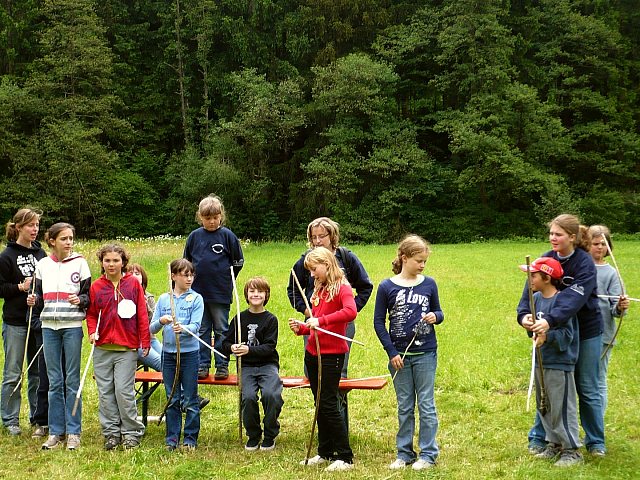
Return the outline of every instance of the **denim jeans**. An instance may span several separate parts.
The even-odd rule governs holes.
[[[599,388],[602,406],[603,416],[605,415],[608,403],[608,385],[607,383],[608,367],[611,356],[612,351],[614,347],[613,344],[610,348],[608,344],[602,343],[602,349],[603,353],[607,348],[607,351],[604,357],[600,359],[599,364]]]
[[[582,427],[585,432],[584,444],[588,451],[596,449],[605,449],[604,428],[604,418],[599,388],[599,358],[601,354],[602,340],[601,335],[580,342],[578,360],[575,371],[575,379],[579,402],[579,414]],[[534,423],[528,435],[529,446],[546,446],[546,435],[537,411]]]
[[[54,435],[81,434],[82,400],[80,399],[75,417],[72,412],[80,382],[81,356],[83,337],[83,327],[56,329],[42,328],[45,356],[49,381],[49,392],[48,396],[49,408],[48,414],[50,434]]]
[[[243,420],[249,439],[261,439],[263,432],[260,425],[260,410],[258,402],[258,392],[260,392],[260,401],[263,405],[264,415],[264,440],[274,440],[280,432],[280,425],[278,419],[284,402],[282,396],[282,385],[279,375],[278,367],[273,363],[260,366],[242,366],[242,398]]]
[[[183,444],[196,446],[200,428],[200,410],[198,396],[198,384],[199,350],[189,352],[180,353],[180,370],[178,384],[174,392],[166,412],[166,432],[165,445],[179,446],[182,427],[182,418],[181,401],[186,411],[184,426]],[[176,353],[165,352],[163,354],[163,380],[167,397],[170,395],[176,372]]]
[[[137,352],[138,354],[138,363],[144,366],[152,369],[161,373],[162,369],[162,344],[152,333],[151,338],[151,346],[148,354],[145,358],[142,354],[142,348],[139,348]]]
[[[211,302],[205,302],[204,307],[204,312],[199,333],[200,338],[209,345],[211,345],[212,332],[214,335],[214,347],[217,351],[222,352],[222,341],[228,330],[229,326],[229,319],[230,306]],[[211,365],[211,359],[212,351],[204,345],[200,344],[200,367],[208,369]],[[215,355],[215,368],[223,367],[228,367],[228,359],[225,359],[218,355]]]
[[[396,436],[397,458],[409,462],[416,460],[416,454],[413,447],[413,440],[415,425],[415,408],[417,403],[419,415],[419,422],[418,445],[420,449],[419,458],[430,463],[435,463],[439,453],[439,449],[436,438],[439,423],[436,410],[434,395],[435,374],[437,366],[437,352],[433,351],[418,355],[407,355],[404,360],[404,367],[398,371],[394,383],[398,406],[398,415],[399,429]],[[396,372],[389,362],[389,370],[392,375]]]
[[[321,355],[322,366],[321,393],[320,398],[316,398],[318,382],[318,358],[305,351],[305,365],[309,373],[309,379],[315,402],[319,402],[319,407],[317,423],[318,433],[318,455],[331,461],[341,460],[347,463],[353,463],[353,453],[349,443],[347,428],[338,407],[338,397],[339,383],[344,360],[344,354],[336,355]]]
[[[16,326],[3,323],[2,328],[3,344],[5,353],[0,405],[3,426],[19,425],[19,420],[22,386],[12,393],[20,380],[24,355],[25,343],[27,332],[27,326]],[[27,391],[30,410],[30,418],[34,417],[37,407],[37,391],[39,382],[38,373],[38,366],[36,361],[26,374],[28,385]],[[27,349],[27,365],[37,352],[36,345],[35,332],[32,328]]]

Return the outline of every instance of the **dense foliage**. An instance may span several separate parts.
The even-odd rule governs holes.
[[[75,224],[81,237],[142,236],[161,233],[184,234],[193,228],[197,202],[212,191],[224,199],[231,227],[239,236],[256,239],[286,239],[301,235],[308,220],[326,214],[340,222],[349,241],[390,241],[407,231],[419,232],[435,242],[536,235],[546,220],[563,210],[578,213],[586,223],[604,222],[618,232],[640,231],[639,157],[640,153],[640,15],[635,0],[155,0],[1,0],[0,15],[0,211],[6,219],[22,204],[38,205],[45,213],[44,223],[62,219]]]

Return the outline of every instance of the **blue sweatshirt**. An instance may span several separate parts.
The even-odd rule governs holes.
[[[243,266],[244,260],[240,242],[234,233],[226,227],[221,227],[214,231],[209,231],[201,227],[190,233],[186,242],[183,257],[194,264],[196,275],[192,288],[202,296],[205,302],[217,303],[227,305],[232,304],[232,294],[233,290],[230,267],[233,266],[236,279]]]
[[[378,287],[374,315],[374,328],[381,343],[390,358],[403,353],[414,337],[414,330],[417,324],[427,313],[432,312],[437,316],[436,324],[441,324],[445,317],[440,306],[437,286],[433,278],[425,276],[420,284],[410,287],[404,287],[396,284],[390,279],[383,280]],[[418,334],[407,353],[419,353],[437,350],[437,343],[435,330],[431,324],[427,334]],[[386,324],[387,313],[389,320],[389,327],[387,331]]]
[[[192,289],[189,290],[175,298],[175,312],[177,321],[181,324],[183,329],[188,330],[198,336],[204,310],[204,303],[201,295],[197,293]],[[163,329],[163,351],[173,353],[177,353],[175,334],[171,324],[163,325],[159,322],[161,317],[167,315],[171,315],[171,309],[169,293],[164,293],[159,298],[154,312],[153,319],[149,327],[153,335]],[[200,346],[197,339],[185,332],[180,333],[180,341],[181,353],[184,353],[199,350]]]
[[[602,318],[598,304],[597,292],[596,288],[597,282],[596,267],[590,254],[578,247],[569,258],[562,259],[553,251],[546,252],[543,256],[554,258],[561,263],[564,273],[562,284],[558,287],[560,291],[552,309],[541,317],[546,320],[551,328],[568,322],[571,317],[577,316],[579,325],[580,340],[586,340],[598,336],[602,333]],[[517,310],[517,320],[520,324],[523,316],[530,313],[527,282],[525,286]]]
[[[544,369],[548,369],[568,371],[574,371],[579,352],[579,338],[578,323],[575,315],[562,324],[551,328],[547,333],[547,337],[545,342],[540,348],[543,366]],[[534,293],[534,300],[536,311],[538,317],[543,316],[554,308],[556,302],[559,297],[559,293],[549,298],[544,298],[540,292]]]
[[[597,275],[597,290],[598,294],[613,296],[618,297],[622,294],[622,290],[618,276],[615,268],[608,264],[596,265]],[[603,343],[608,344],[612,342],[616,327],[616,323],[614,317],[620,317],[620,313],[617,309],[619,298],[598,298],[600,309],[603,319]]]

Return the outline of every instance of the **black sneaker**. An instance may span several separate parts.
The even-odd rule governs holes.
[[[204,379],[208,377],[209,375],[209,369],[205,367],[200,367],[198,370],[198,379]]]
[[[201,410],[207,406],[210,402],[210,399],[204,397],[198,396],[200,410]]]
[[[123,440],[122,444],[124,449],[129,450],[137,448],[140,446],[140,439],[136,437],[128,437]]]
[[[118,447],[119,444],[120,446],[121,441],[120,437],[113,435],[107,437],[104,444],[104,449],[108,451],[113,450]]]
[[[264,439],[260,447],[261,452],[262,451],[269,451],[274,449],[276,445],[275,440],[273,439]]]
[[[245,446],[245,450],[249,451],[253,451],[257,450],[260,446],[260,440],[259,438],[255,439],[250,438],[247,442]]]
[[[216,370],[214,378],[218,380],[222,380],[227,379],[229,375],[228,368],[225,366],[221,366],[216,369]]]
[[[535,455],[535,458],[544,459],[553,459],[560,455],[561,451],[560,445],[552,444],[551,443],[540,453]]]

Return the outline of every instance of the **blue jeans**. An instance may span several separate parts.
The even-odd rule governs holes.
[[[185,352],[180,354],[180,366],[179,381],[166,412],[166,432],[165,445],[178,446],[182,428],[182,417],[181,402],[186,410],[184,425],[183,445],[196,446],[200,428],[200,410],[198,396],[198,384],[199,351]],[[167,397],[170,395],[174,380],[176,369],[176,354],[164,351],[163,356],[163,380]]]
[[[199,333],[200,338],[209,345],[211,345],[212,332],[214,335],[214,347],[217,351],[222,352],[222,341],[228,330],[229,326],[229,316],[230,306],[211,302],[205,302],[204,307],[204,312]],[[200,368],[210,369],[212,351],[200,343]],[[215,354],[215,368],[228,367],[228,359],[223,358]]]
[[[416,454],[413,448],[413,440],[415,425],[415,408],[417,403],[419,415],[419,425],[418,444],[420,449],[419,458],[430,463],[435,463],[439,453],[439,449],[436,439],[438,424],[434,395],[435,374],[437,366],[437,351],[416,355],[407,355],[404,360],[404,368],[398,371],[394,384],[398,406],[398,415],[399,429],[396,437],[397,453],[397,458],[403,460],[408,463],[416,460]],[[396,372],[389,362],[389,370],[392,375]]]
[[[24,356],[25,342],[27,334],[27,326],[16,326],[3,323],[2,330],[4,353],[4,363],[0,405],[3,426],[19,425],[19,419],[21,399],[21,386],[12,394],[14,389],[20,380]],[[37,407],[37,391],[39,383],[38,365],[36,361],[27,373],[28,386],[27,390],[30,410],[30,418],[34,417]],[[32,328],[27,349],[27,365],[37,352],[36,347],[35,332]]]
[[[607,350],[606,355],[600,360],[599,365],[599,388],[602,406],[603,416],[606,412],[607,407],[608,403],[608,386],[607,381],[608,371],[608,367],[611,356],[612,351],[614,347],[613,345],[607,349],[608,345],[603,343],[602,346],[602,351]]]
[[[260,366],[242,366],[242,398],[243,420],[249,439],[261,439],[263,434],[260,424],[260,410],[258,402],[258,392],[260,392],[260,400],[263,406],[264,414],[264,440],[274,440],[280,432],[280,425],[278,419],[284,402],[282,396],[282,385],[279,375],[278,367],[273,363]]]
[[[153,335],[151,335],[151,346],[148,354],[145,358],[142,354],[142,348],[139,348],[137,352],[138,354],[138,363],[144,366],[152,369],[161,373],[162,369],[162,343]]]
[[[584,444],[588,451],[596,449],[605,449],[604,428],[604,418],[599,387],[599,366],[602,344],[602,335],[580,341],[578,361],[576,365],[575,374],[576,388],[579,400],[579,412],[581,424],[585,434]],[[546,435],[537,411],[534,423],[528,435],[529,446],[546,446]]]
[[[49,389],[48,398],[49,408],[48,413],[50,434],[55,435],[75,434],[79,435],[81,431],[82,399],[80,399],[75,417],[72,412],[80,382],[81,356],[83,337],[83,327],[56,329],[42,328],[45,357],[49,382]],[[63,367],[62,361],[63,357],[65,363]]]

